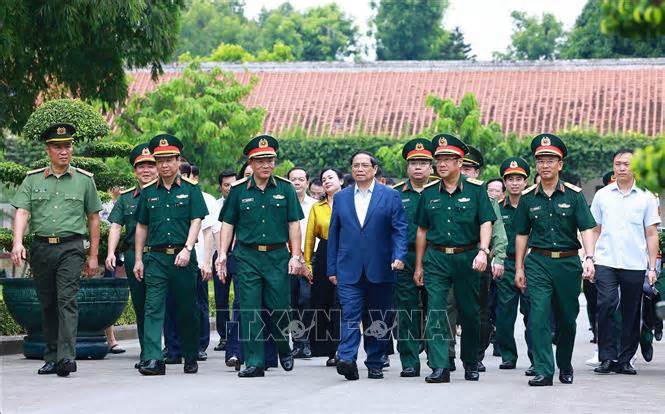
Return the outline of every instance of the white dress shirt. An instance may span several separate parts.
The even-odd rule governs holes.
[[[302,210],[304,214],[304,219],[300,220],[301,236],[301,250],[304,251],[305,236],[309,217],[310,212],[313,205],[317,203],[317,200],[307,195],[305,195],[304,201],[300,203]]]
[[[218,233],[221,227],[221,223],[218,221],[219,211],[220,213],[218,201],[211,195],[203,191],[203,197],[209,213],[202,219],[201,226],[195,246],[197,260],[199,268],[202,268],[205,258],[205,248],[204,243],[203,230],[211,228],[213,234]],[[214,236],[213,239],[213,254],[215,250]]]
[[[372,181],[368,189],[363,191],[358,188],[357,184],[354,184],[354,202],[355,208],[360,225],[363,227],[373,192],[375,184],[375,180]]]
[[[591,207],[591,212],[595,220],[601,227],[601,233],[596,245],[595,258],[597,264],[619,269],[632,270],[646,270],[648,266],[648,252],[646,243],[645,228],[652,225],[660,223],[656,198],[652,194],[633,185],[630,191],[625,195],[620,192],[616,182],[599,190],[594,197]]]

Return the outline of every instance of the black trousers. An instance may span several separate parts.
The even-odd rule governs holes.
[[[643,281],[644,283],[645,270],[625,270],[596,265],[596,285],[598,292],[598,337],[599,361],[613,360],[623,363],[629,362],[638,349],[640,330],[640,313]],[[622,320],[621,335],[621,350],[617,351],[613,316],[618,306],[620,311]]]

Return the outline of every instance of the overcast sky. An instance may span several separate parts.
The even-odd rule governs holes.
[[[505,51],[510,42],[510,37],[512,30],[512,22],[509,14],[514,10],[525,11],[530,14],[540,15],[544,12],[551,12],[563,23],[566,30],[571,28],[587,0],[450,0],[450,5],[445,15],[444,25],[448,30],[458,25],[464,34],[467,42],[471,44],[473,51],[477,56],[478,60],[490,60],[493,51]],[[369,6],[369,0],[336,0],[343,10],[354,17],[362,32],[366,32],[367,24],[372,12]],[[285,1],[283,0],[245,0],[246,4],[245,10],[248,17],[256,17],[263,6],[271,10]],[[301,10],[332,2],[324,0],[289,0],[294,7]]]

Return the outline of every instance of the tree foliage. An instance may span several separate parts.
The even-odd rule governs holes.
[[[109,134],[110,130],[108,125],[102,115],[90,105],[78,99],[58,99],[45,102],[41,105],[31,114],[22,130],[22,135],[24,139],[35,141],[39,141],[40,135],[50,126],[55,123],[67,122],[74,125],[76,129],[75,137],[77,141],[92,141],[103,137]]]
[[[47,1],[22,0],[2,3],[0,9],[0,126],[16,132],[24,124],[41,94],[55,91],[62,96],[67,94],[85,99],[98,99],[109,104],[122,102],[127,96],[126,68],[151,66],[154,77],[161,72],[161,64],[172,55],[177,37],[179,15],[184,0],[121,0],[107,1],[73,0]]]
[[[211,55],[202,59],[203,61],[220,62],[233,62],[237,63],[252,62],[282,62],[295,60],[291,47],[278,42],[273,45],[273,49],[270,51],[262,49],[255,56],[239,45],[222,43],[213,51]],[[180,60],[185,62],[185,59]]]
[[[665,2],[661,0],[604,0],[602,6],[603,18],[601,24],[601,28],[604,33],[612,33],[616,32],[625,36],[648,36],[650,37],[665,34]]]
[[[513,32],[511,36],[511,44],[505,53],[495,52],[493,55],[496,60],[552,60],[557,58],[559,54],[559,50],[565,38],[565,33],[563,29],[563,25],[552,13],[544,13],[541,18],[528,15],[524,12],[518,11],[514,11],[510,14],[513,20]]]
[[[201,168],[201,176],[204,181],[212,182],[221,169],[237,167],[242,155],[242,149],[249,138],[257,134],[261,129],[266,113],[262,108],[246,108],[241,102],[251,91],[258,81],[257,77],[252,77],[247,85],[239,82],[233,73],[225,73],[216,68],[209,72],[202,71],[198,64],[194,63],[184,70],[182,76],[161,85],[153,91],[143,96],[135,96],[128,104],[126,109],[118,120],[120,131],[119,138],[134,144],[146,142],[156,134],[165,132],[177,136],[184,144],[183,156]]]

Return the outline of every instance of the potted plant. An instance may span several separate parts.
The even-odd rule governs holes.
[[[135,182],[131,174],[114,170],[109,165],[108,158],[127,156],[131,148],[130,144],[98,141],[110,132],[109,128],[101,114],[89,105],[79,100],[61,99],[45,102],[32,114],[22,131],[23,139],[36,141],[43,130],[49,125],[56,122],[67,122],[76,126],[76,151],[79,156],[74,157],[72,165],[94,173],[95,181],[103,201],[109,201],[108,190],[114,187],[131,186]],[[78,359],[102,359],[109,352],[104,330],[118,319],[127,305],[129,294],[126,278],[96,278],[82,279],[77,296],[79,315],[76,351]],[[24,341],[24,355],[28,358],[42,359],[45,347],[42,332],[40,307],[34,283],[28,268],[20,276],[1,279],[3,297],[9,313],[27,332]],[[20,185],[28,169],[48,166],[48,159],[42,159],[29,166],[11,162],[0,162],[0,182],[16,186]],[[100,270],[103,268],[109,226],[102,225],[100,239]],[[0,248],[11,252],[12,244],[12,232],[3,228],[0,232]],[[31,237],[27,236],[23,243],[29,251]]]

